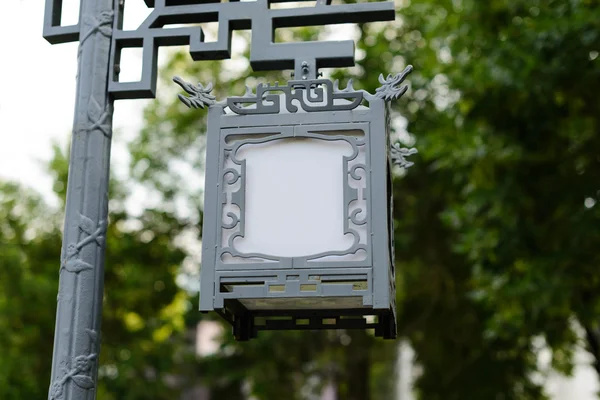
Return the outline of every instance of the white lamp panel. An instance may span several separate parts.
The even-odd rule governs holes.
[[[243,253],[261,253],[281,257],[303,257],[329,251],[342,251],[348,249],[353,244],[353,236],[344,234],[345,208],[343,198],[344,176],[343,157],[352,155],[352,147],[345,141],[340,140],[332,141],[304,138],[276,140],[260,144],[250,144],[242,146],[237,153],[237,159],[246,159],[246,169],[245,236],[236,239],[234,248]]]

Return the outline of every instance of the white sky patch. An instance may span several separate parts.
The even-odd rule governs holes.
[[[0,4],[0,15],[4,17],[0,29],[0,44],[3,54],[0,58],[0,179],[16,180],[37,190],[52,204],[57,204],[52,189],[53,181],[46,171],[46,166],[52,155],[52,142],[56,141],[64,148],[70,140],[73,121],[77,66],[77,43],[50,45],[42,36],[44,8],[44,3],[38,0],[2,0]],[[142,123],[142,110],[148,101],[121,101],[115,103],[114,129],[115,135],[112,157],[115,172],[120,175],[125,171],[129,159],[124,143],[136,134]],[[128,0],[131,15],[145,16],[148,12],[142,0]],[[74,0],[66,0],[65,5],[66,12],[63,16],[63,21],[68,24],[76,22],[77,17],[69,3]]]

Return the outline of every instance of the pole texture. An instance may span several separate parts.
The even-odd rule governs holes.
[[[74,124],[71,146],[61,263],[52,370],[48,400],[94,400],[96,396],[104,275],[105,239],[107,224],[109,167],[111,143],[113,102],[108,93],[109,58],[113,25],[113,0],[81,0],[80,13],[80,29],[78,59],[78,72]]]

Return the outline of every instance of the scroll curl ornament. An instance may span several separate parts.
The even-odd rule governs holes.
[[[414,148],[405,148],[401,147],[397,142],[390,147],[390,156],[392,163],[406,169],[415,164],[413,162],[406,160],[406,157],[414,154],[418,153],[418,150]]]
[[[216,103],[216,98],[214,95],[210,94],[213,89],[213,84],[209,83],[205,88],[200,82],[195,86],[185,81],[181,78],[176,76],[172,79],[176,83],[191,96],[187,97],[181,94],[178,94],[178,98],[189,108],[205,108],[205,106],[210,106]]]
[[[406,93],[408,86],[406,85],[401,85],[409,74],[413,71],[413,67],[409,64],[402,72],[393,76],[390,73],[387,78],[384,79],[383,74],[379,75],[379,82],[383,85],[376,89],[375,97],[381,98],[386,101],[396,100]]]

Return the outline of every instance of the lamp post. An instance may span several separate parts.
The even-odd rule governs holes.
[[[123,30],[124,0],[81,0],[79,24],[61,27],[62,0],[47,0],[43,35],[51,44],[79,41],[77,94],[70,160],[52,372],[48,399],[95,399],[96,391],[102,303],[113,100],[147,98],[155,96],[159,46],[189,45],[193,60],[229,59],[232,30],[252,29],[250,63],[254,70],[294,70],[295,80],[284,85],[261,85],[244,96],[215,101],[208,87],[194,86],[175,79],[192,97],[179,96],[190,107],[209,107],[209,121],[201,298],[201,311],[216,310],[233,324],[237,339],[248,339],[262,329],[373,328],[383,337],[395,337],[394,299],[389,176],[389,157],[401,161],[412,150],[390,149],[386,122],[389,116],[385,102],[400,97],[407,89],[400,85],[410,70],[381,80],[382,86],[374,95],[348,87],[342,91],[330,80],[317,79],[319,68],[354,65],[354,41],[273,43],[274,28],[392,20],[396,15],[391,1],[333,5],[330,0],[318,1],[314,6],[283,9],[271,8],[271,1],[209,3],[198,0],[144,0],[153,11],[136,30]],[[143,48],[142,75],[140,82],[119,82],[121,51],[132,47]],[[218,22],[218,41],[205,44],[201,27],[191,25],[164,30],[166,25]],[[376,316],[374,323],[354,318],[366,314]]]

